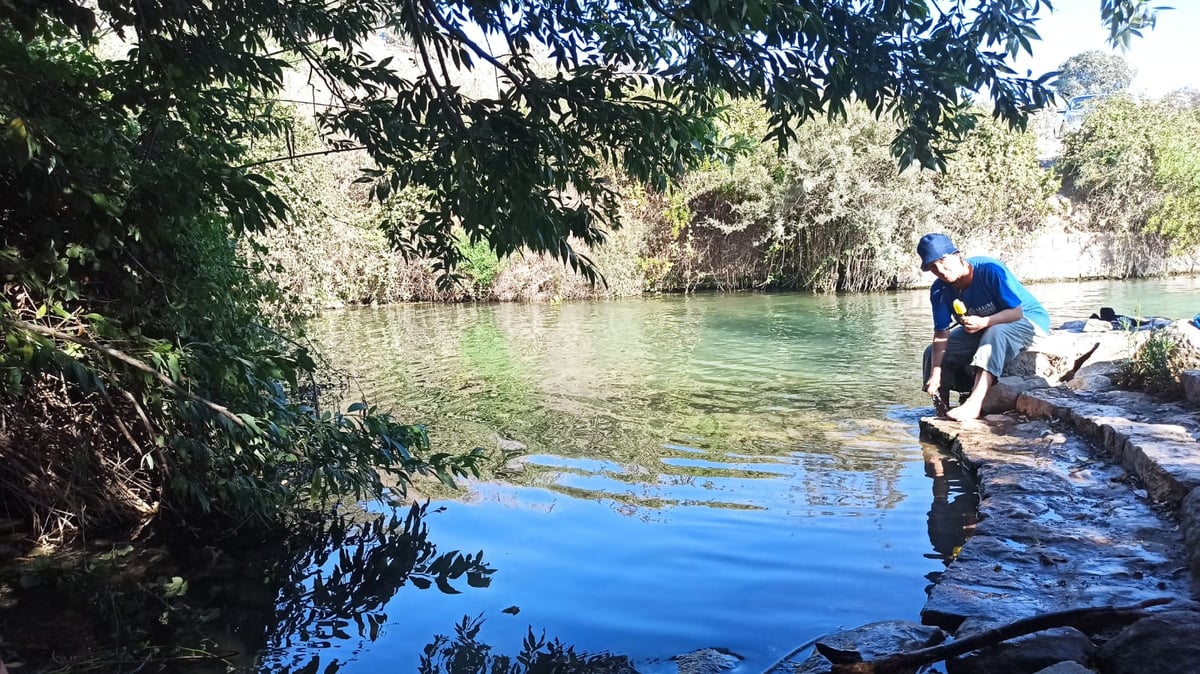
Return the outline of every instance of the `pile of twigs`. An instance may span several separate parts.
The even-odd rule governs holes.
[[[0,511],[0,515],[27,523],[33,537],[44,542],[56,542],[92,528],[114,526],[140,528],[156,517],[167,476],[153,438],[148,436],[148,425],[139,419],[139,409],[119,391],[85,392],[61,374],[44,372],[30,377],[19,396],[5,398],[0,406]]]

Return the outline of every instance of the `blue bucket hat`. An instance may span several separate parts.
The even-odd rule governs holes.
[[[917,247],[917,252],[922,261],[921,269],[927,272],[930,265],[948,255],[960,252],[948,236],[938,233],[930,233],[921,238]]]

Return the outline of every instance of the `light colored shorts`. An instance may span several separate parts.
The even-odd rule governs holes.
[[[982,368],[997,377],[1002,375],[1005,367],[1021,350],[1031,345],[1036,337],[1045,334],[1027,318],[1018,321],[996,325],[974,334],[968,333],[960,326],[950,330],[947,348],[942,364],[942,388],[968,393],[972,388],[977,370]],[[930,376],[932,345],[926,348],[923,359],[923,370],[922,387]]]

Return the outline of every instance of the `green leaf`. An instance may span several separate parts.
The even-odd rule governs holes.
[[[179,576],[174,576],[163,584],[162,589],[162,595],[166,598],[176,598],[185,596],[188,591],[188,582]]]

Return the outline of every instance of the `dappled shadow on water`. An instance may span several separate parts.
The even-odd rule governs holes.
[[[262,671],[338,671],[312,669],[320,656],[307,657],[305,652],[335,643],[355,640],[361,645],[375,641],[387,617],[383,610],[396,593],[408,583],[419,589],[436,588],[446,594],[459,594],[461,583],[474,588],[488,587],[494,570],[483,561],[483,551],[468,555],[456,550],[442,553],[430,539],[427,524],[428,505],[414,504],[403,518],[396,513],[359,521],[335,519],[324,527],[315,543],[289,558],[275,573],[280,582],[272,618],[267,624]]]
[[[438,635],[423,650],[419,670],[419,674],[637,674],[626,656],[607,654],[589,654],[576,651],[574,647],[563,643],[557,639],[547,639],[544,633],[539,636],[530,628],[517,655],[492,654],[492,646],[477,640],[482,624],[482,615],[474,618],[466,617],[454,627],[454,637]]]
[[[262,635],[255,671],[285,674],[338,674],[351,668],[370,647],[385,648],[381,636],[389,624],[388,604],[404,587],[453,594],[488,586],[495,571],[484,559],[483,551],[468,555],[456,550],[442,553],[430,539],[425,517],[440,510],[414,504],[404,515],[361,516],[359,520],[336,519],[313,527],[306,533],[314,543],[274,557],[268,552],[265,561],[266,576],[276,578],[273,606],[242,613],[242,628]],[[583,653],[530,627],[517,655],[495,654],[491,646],[478,639],[484,615],[464,618],[452,628],[453,635],[434,634],[420,653],[397,654],[401,657],[419,657],[420,674],[531,674],[540,673],[637,674],[625,656]],[[227,602],[236,603],[237,585],[226,586]],[[257,572],[244,567],[241,576],[255,576]]]

